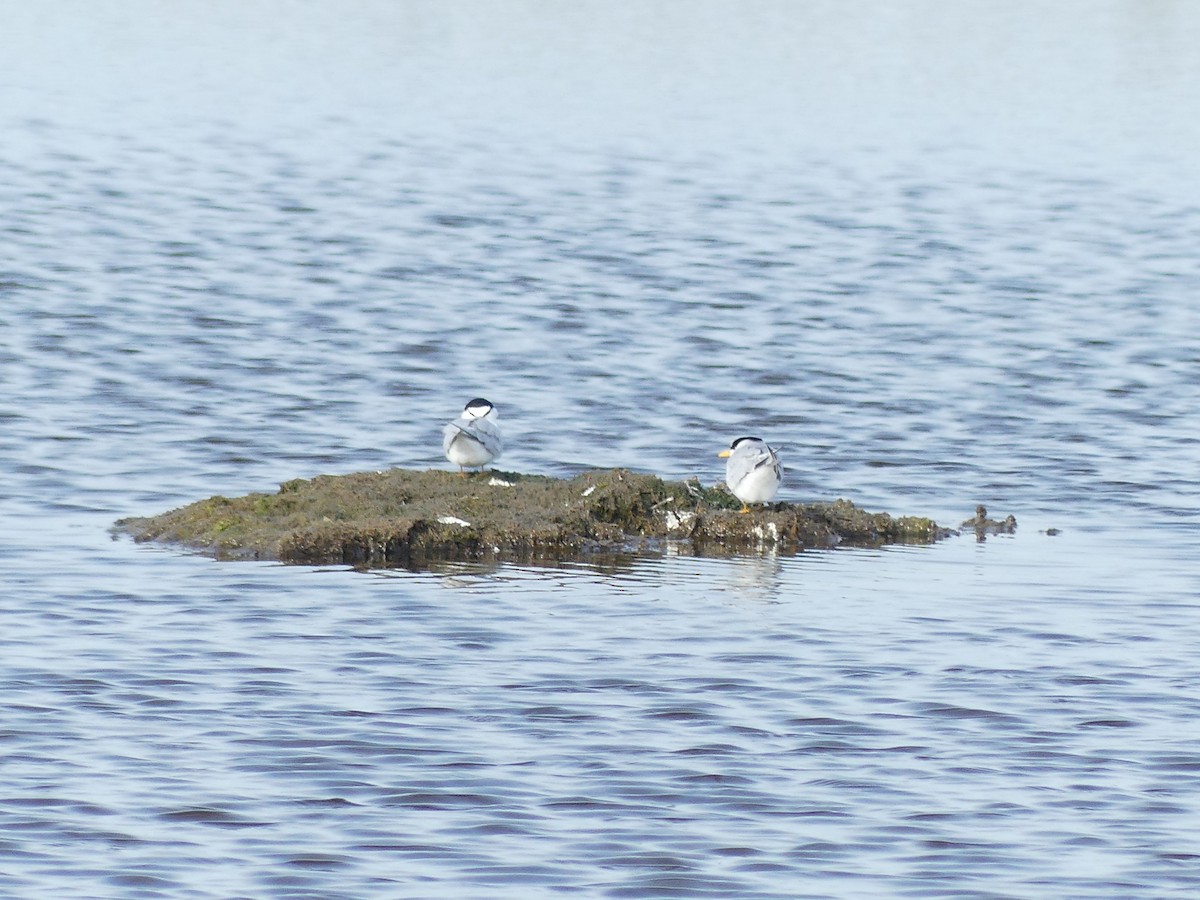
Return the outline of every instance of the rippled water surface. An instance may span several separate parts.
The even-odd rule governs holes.
[[[0,217],[0,610],[0,892],[6,896],[217,897],[1031,897],[1195,896],[1200,889],[1199,809],[1200,448],[1200,192],[1194,176],[1197,18],[1187,5],[1095,4],[1081,32],[1068,10],[1030,30],[995,3],[968,4],[979,17],[897,22],[893,5],[873,4],[869,27],[832,7],[754,2],[735,24],[710,3],[660,43],[670,3],[550,16],[542,5],[363,4],[359,19],[317,2],[281,30],[278,3],[190,5],[169,21],[148,6],[93,3],[84,19],[11,13],[13,56],[1,73]],[[717,451],[743,432],[780,444],[787,469],[781,500],[833,499],[955,524],[981,504],[1020,521],[1017,535],[917,547],[720,559],[667,556],[553,568],[452,566],[415,573],[222,562],[109,537],[111,521],[301,477],[398,466],[443,468],[438,428],[478,393],[497,402],[506,436],[505,469],[563,475],[602,465],[718,481]],[[990,78],[1018,58],[1057,88],[1038,93],[1032,74]],[[977,28],[1020,37],[1001,54]],[[879,54],[854,54],[865,27]]]

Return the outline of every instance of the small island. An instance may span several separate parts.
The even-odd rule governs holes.
[[[668,546],[699,555],[713,555],[907,543],[930,543],[951,533],[929,519],[867,512],[844,500],[806,504],[774,503],[740,514],[740,504],[723,486],[703,487],[698,480],[670,481],[621,469],[593,471],[568,479],[495,471],[466,475],[445,471],[392,470],[298,479],[281,484],[277,494],[255,493],[236,498],[215,496],[157,516],[119,519],[114,529],[139,541],[159,541],[185,547],[223,559],[275,560],[299,564],[344,564],[366,567],[419,567],[441,560],[565,561],[601,555],[663,552]]]

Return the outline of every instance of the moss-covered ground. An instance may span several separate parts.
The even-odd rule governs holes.
[[[494,471],[463,476],[455,472],[395,470],[300,479],[283,483],[276,494],[256,493],[236,498],[216,496],[154,517],[121,519],[115,527],[141,541],[171,542],[223,558],[270,559],[309,564],[339,563],[366,566],[412,566],[443,559],[567,560],[605,553],[652,552],[674,542],[693,552],[707,554],[751,552],[766,548],[790,553],[805,548],[931,542],[948,533],[929,519],[867,512],[844,500],[810,504],[772,503],[746,513],[724,487],[702,487],[698,481],[674,482],[618,469],[592,472],[566,479]]]

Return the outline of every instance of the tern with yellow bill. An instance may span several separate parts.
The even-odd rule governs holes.
[[[774,497],[782,480],[782,467],[776,452],[759,438],[746,436],[734,440],[729,448],[717,454],[726,460],[726,482],[734,496],[743,502],[741,513],[748,513],[750,503],[766,503]]]

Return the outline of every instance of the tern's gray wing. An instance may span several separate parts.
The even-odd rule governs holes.
[[[497,426],[485,418],[468,419],[463,417],[445,425],[443,432],[443,450],[448,452],[452,443],[459,436],[479,442],[494,458],[500,455],[502,447],[501,437]]]
[[[752,446],[740,447],[734,451],[728,459],[727,468],[727,480],[731,486],[739,484],[745,477],[757,470],[768,466],[773,467],[777,478],[782,479],[782,469],[777,455],[765,444],[760,443]]]
[[[770,463],[773,467],[775,476],[777,480],[782,481],[783,471],[782,465],[777,453],[772,448],[768,447],[767,449],[770,460]]]
[[[464,433],[462,425],[464,420],[458,419],[445,425],[443,429],[443,452],[448,453],[455,439]]]
[[[472,420],[471,425],[471,433],[494,457],[500,457],[502,450],[502,441],[498,426],[487,418]]]

